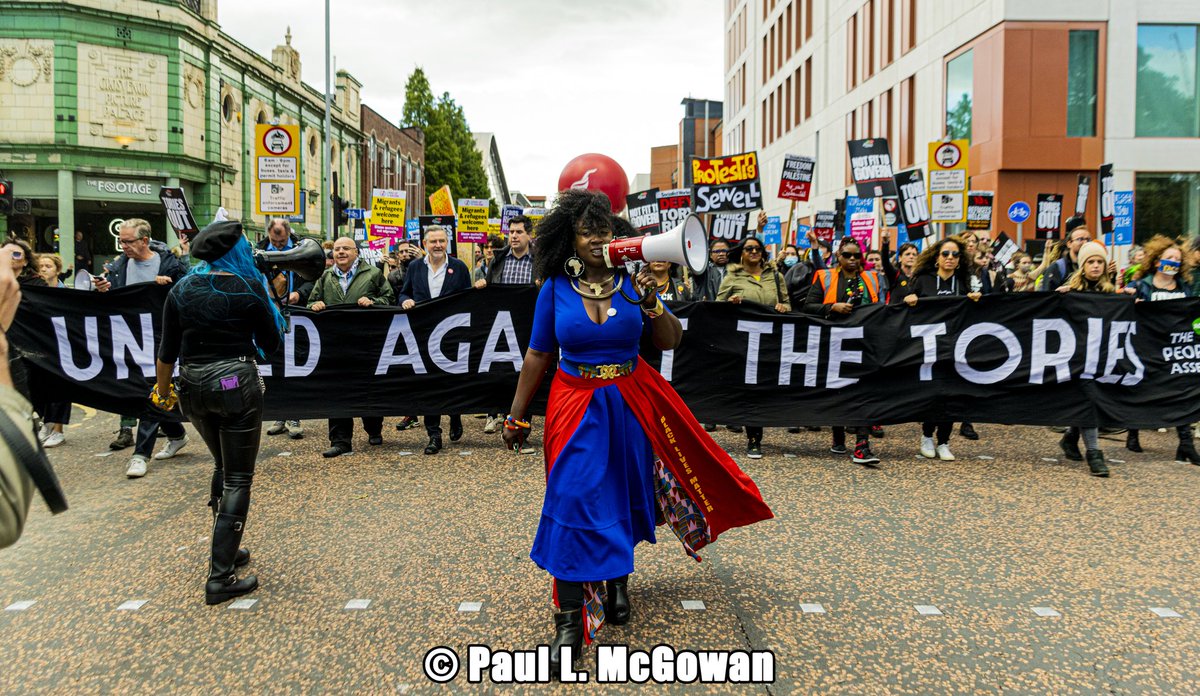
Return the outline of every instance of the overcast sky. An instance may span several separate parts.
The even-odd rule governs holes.
[[[463,107],[472,131],[495,133],[509,188],[531,195],[553,195],[561,169],[573,157],[588,152],[604,153],[619,161],[629,177],[649,171],[651,146],[676,143],[685,96],[723,100],[723,18],[720,0],[603,0],[597,3],[560,0],[337,0],[332,3],[332,49],[338,68],[347,70],[363,83],[363,101],[394,123],[402,117],[405,81],[416,65],[424,69],[435,95],[447,92]],[[283,38],[289,21],[306,82],[320,89],[324,81],[324,4],[318,0],[220,0],[218,18],[225,32],[268,58]]]

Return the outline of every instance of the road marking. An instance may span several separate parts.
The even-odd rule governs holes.
[[[106,452],[104,452],[93,455],[96,457],[107,457],[111,456],[116,452],[110,451]]]
[[[5,611],[23,611],[28,609],[35,604],[37,600],[24,600],[15,602],[6,607],[5,606]]]
[[[463,601],[458,606],[457,612],[480,612],[483,602],[467,601]]]
[[[363,610],[367,609],[371,602],[371,599],[352,599],[346,603],[344,610]]]
[[[919,614],[926,616],[938,616],[943,615],[942,611],[937,607],[933,605],[914,605],[914,607]]]
[[[1111,463],[1119,464],[1123,464],[1127,462],[1124,461],[1126,460],[1112,459],[1107,460]]]
[[[1061,617],[1060,613],[1052,608],[1048,607],[1033,607],[1032,610],[1038,617]]]
[[[257,599],[243,598],[234,601],[227,607],[231,610],[247,610],[253,608],[258,601]]]
[[[117,611],[136,611],[143,607],[150,600],[130,600],[123,603],[117,607]]]
[[[396,453],[399,456],[409,456],[413,454],[413,452],[411,451],[400,451]]]
[[[1045,462],[1058,463],[1059,461],[1057,458],[1043,457],[1042,456],[1041,461]]]
[[[681,602],[682,608],[686,611],[705,611],[706,607],[703,601],[697,600],[682,600]]]
[[[470,456],[473,452],[468,450],[466,451],[460,451],[459,454],[461,456]]]
[[[282,457],[288,457],[292,456],[292,452],[290,451],[283,451],[285,452],[280,452],[275,456]]]
[[[785,452],[783,455],[784,458],[797,458],[797,454],[789,452]]]
[[[825,608],[820,603],[803,603],[799,606],[804,614],[825,614],[826,612]]]
[[[1159,607],[1151,607],[1150,610],[1160,618],[1182,618],[1182,615],[1174,610],[1169,608]]]
[[[995,457],[984,455],[978,455],[977,459],[985,461],[993,461]]]

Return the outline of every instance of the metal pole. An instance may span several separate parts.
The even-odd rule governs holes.
[[[326,240],[333,240],[332,201],[331,197],[334,193],[331,186],[331,157],[332,135],[331,112],[331,96],[333,87],[331,66],[330,13],[330,0],[325,0],[325,100],[323,148],[323,185],[324,189],[323,216],[322,222]]]

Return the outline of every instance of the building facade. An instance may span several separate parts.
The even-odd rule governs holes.
[[[304,204],[293,225],[302,233],[324,235],[323,202],[329,194],[321,174],[324,96],[300,80],[300,56],[290,45],[290,30],[269,60],[222,32],[216,21],[216,0],[74,0],[52,3],[9,0],[0,14],[0,172],[13,181],[16,197],[32,201],[31,213],[0,220],[1,231],[32,238],[40,251],[52,250],[57,232],[60,253],[70,266],[77,230],[100,263],[116,253],[116,228],[124,218],[141,217],[152,222],[155,238],[175,242],[158,197],[160,186],[182,187],[200,225],[212,219],[220,206],[242,221],[250,235],[263,232],[265,219],[255,216],[252,183],[255,124],[263,123],[295,124],[301,127],[300,190]],[[361,146],[359,84],[348,72],[338,72],[333,120],[332,169],[340,175],[341,196],[359,199],[358,151]]]
[[[401,128],[364,104],[362,108],[361,129],[365,137],[366,146],[363,150],[361,163],[363,200],[364,207],[369,207],[371,191],[376,188],[406,191],[406,216],[411,219],[425,213],[425,137],[423,131],[416,127]]]
[[[679,141],[675,144],[651,147],[651,170],[649,176],[650,187],[664,190],[691,187],[691,158],[696,157],[716,157],[722,154],[724,130],[722,126],[724,104],[716,101],[686,98],[680,103],[684,108],[684,114],[679,125]]]
[[[494,133],[478,132],[472,134],[475,140],[476,148],[482,159],[483,167],[487,177],[490,196],[498,206],[514,204],[508,187]]]
[[[1016,228],[1002,214],[1015,200],[1034,202],[1038,193],[1063,193],[1069,216],[1079,174],[1094,175],[1100,164],[1113,163],[1117,189],[1135,191],[1135,230],[1140,240],[1156,233],[1200,235],[1200,99],[1197,92],[1200,4],[1183,0],[1132,0],[1110,3],[1040,2],[1033,0],[964,0],[937,3],[914,0],[726,0],[726,121],[724,126],[727,151],[759,150],[768,213],[787,216],[788,204],[773,197],[785,153],[818,158],[813,201],[797,208],[803,218],[852,190],[846,140],[887,136],[896,169],[927,166],[928,144],[948,136],[968,139],[971,188],[996,191],[994,227],[1016,238]],[[1086,215],[1095,225],[1094,197]],[[1034,236],[1027,223],[1023,238]]]

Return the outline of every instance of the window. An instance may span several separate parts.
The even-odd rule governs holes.
[[[804,84],[804,118],[807,119],[811,118],[812,112],[812,56],[805,60],[805,71],[803,80]]]
[[[1097,67],[1098,32],[1094,30],[1071,30],[1069,34],[1069,57],[1067,103],[1067,137],[1092,137],[1096,135]]]
[[[1179,235],[1195,236],[1200,233],[1200,173],[1177,173],[1139,173],[1135,175],[1134,198],[1134,225],[1136,240],[1139,244],[1158,233],[1173,238]]]
[[[234,111],[234,105],[232,96],[227,94],[222,101],[222,114],[224,119],[227,123],[231,121]]]
[[[947,63],[946,68],[946,134],[952,139],[971,139],[973,87],[973,50],[968,50]]]
[[[917,0],[898,0],[905,3],[902,7],[901,28],[901,55],[905,54],[915,47],[917,40]]]
[[[1197,36],[1200,29],[1197,25],[1139,25],[1138,30],[1136,105],[1136,135],[1143,137],[1200,137],[1200,100],[1197,93],[1198,64],[1197,47]]]
[[[847,26],[848,66],[849,77],[848,84],[851,89],[857,85],[858,71],[858,14],[850,16]]]

